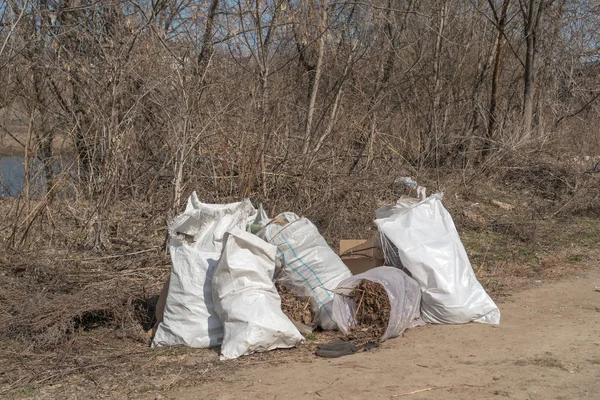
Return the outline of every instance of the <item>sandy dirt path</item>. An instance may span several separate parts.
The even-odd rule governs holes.
[[[157,396],[153,393],[150,398],[197,399],[438,399],[600,399],[600,293],[593,289],[600,286],[600,268],[596,267],[580,276],[555,283],[538,282],[534,288],[515,294],[508,300],[499,304],[502,312],[501,325],[497,327],[475,324],[456,326],[438,326],[430,325],[408,331],[403,337],[389,340],[376,350],[331,360],[315,357],[299,362],[290,361],[275,365],[267,363],[242,369],[234,373],[195,387],[163,392]]]

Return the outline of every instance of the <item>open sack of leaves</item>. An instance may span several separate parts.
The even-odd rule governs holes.
[[[421,294],[417,282],[401,270],[393,267],[379,267],[343,280],[336,290],[333,303],[333,317],[340,330],[356,342],[383,341],[400,335],[406,329],[421,324],[420,315]]]
[[[284,314],[293,322],[300,323],[309,327],[312,327],[315,321],[315,315],[313,310],[311,307],[311,297],[298,295],[294,293],[284,285],[280,283],[276,283],[276,288],[281,298],[281,307]]]

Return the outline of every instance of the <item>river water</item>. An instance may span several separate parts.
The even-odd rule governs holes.
[[[10,156],[0,156],[0,197],[16,197],[24,194],[25,186],[27,176],[29,179],[29,196],[32,198],[38,198],[43,196],[46,191],[46,180],[44,174],[42,162],[36,158],[30,159],[30,173],[26,176],[24,157],[16,155]],[[70,167],[72,157],[59,157],[53,163],[54,174],[58,174]]]

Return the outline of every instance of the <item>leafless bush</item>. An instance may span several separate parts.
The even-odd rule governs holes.
[[[477,161],[483,141],[491,152],[499,146],[541,145],[554,125],[561,126],[594,110],[595,103],[586,90],[596,85],[593,62],[575,60],[590,52],[593,9],[583,9],[590,24],[576,28],[571,3],[533,0],[526,2],[401,2],[390,0],[369,4],[322,2],[318,4],[277,0],[254,4],[243,2],[158,2],[151,4],[123,1],[74,7],[68,2],[29,2],[13,0],[3,10],[2,78],[8,86],[4,106],[21,105],[28,113],[32,127],[31,152],[45,161],[52,156],[52,142],[59,136],[70,136],[78,166],[78,182],[86,195],[105,203],[116,196],[146,197],[159,190],[171,191],[171,202],[178,203],[182,193],[199,182],[219,189],[219,195],[237,196],[278,191],[282,178],[333,169],[353,174],[385,168],[386,163],[436,166]],[[493,116],[490,120],[487,101],[491,78],[495,78]],[[527,113],[525,127],[516,129],[522,121],[517,109],[524,107]],[[553,75],[547,59],[556,53],[556,70]],[[581,40],[568,43],[564,36],[566,29]],[[522,104],[520,76],[526,87],[526,104]],[[522,38],[521,23],[529,34]],[[491,71],[494,56],[499,67]],[[532,82],[533,78],[544,79],[544,84]],[[544,55],[546,65],[535,61]],[[48,183],[54,174],[47,169]],[[506,20],[499,26],[502,11]],[[487,121],[494,121],[491,133]],[[552,108],[541,107],[551,101]]]
[[[3,140],[22,144],[29,166],[37,159],[46,183],[35,206],[26,195],[14,211],[16,224],[9,245],[18,249],[36,242],[28,237],[51,224],[56,230],[56,198],[67,200],[84,215],[85,237],[95,249],[107,248],[111,203],[121,200],[150,204],[150,214],[168,218],[180,208],[182,199],[194,188],[205,201],[222,202],[249,196],[268,205],[270,211],[290,209],[307,214],[333,235],[349,226],[365,226],[375,205],[396,195],[390,184],[397,175],[421,176],[439,189],[446,186],[440,177],[459,176],[465,187],[500,174],[515,185],[535,187],[541,197],[557,200],[578,190],[570,172],[522,162],[532,153],[545,153],[594,156],[600,147],[592,122],[598,119],[598,64],[593,55],[597,45],[598,8],[576,1],[504,0],[465,2],[379,0],[371,3],[273,0],[264,2],[182,1],[135,2],[124,0],[105,2],[30,1],[11,0],[0,11],[0,80],[4,88],[0,102],[5,114],[18,109],[21,123],[2,123]],[[68,171],[55,166],[58,151],[70,161]],[[497,174],[510,164],[517,168]]]
[[[3,306],[3,313],[0,317],[0,336],[9,339],[26,341],[39,349],[52,349],[67,342],[77,333],[100,327],[112,327],[122,334],[143,342],[147,341],[145,333],[153,324],[155,296],[168,269],[157,266],[139,266],[138,261],[126,254],[120,257],[101,257],[91,260],[79,257],[68,259],[63,258],[64,254],[47,258],[38,254],[34,263],[26,263],[22,254],[16,254],[10,258],[3,258],[4,281],[0,293],[0,301]],[[149,260],[157,260],[155,255]]]

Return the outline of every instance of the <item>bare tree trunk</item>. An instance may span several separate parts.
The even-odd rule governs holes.
[[[529,136],[532,124],[533,106],[534,91],[533,90],[535,51],[535,41],[533,33],[529,32],[526,37],[526,55],[525,60],[524,83],[523,117],[524,136]]]
[[[404,15],[400,24],[396,23],[394,14],[398,11],[399,7],[393,4],[393,0],[388,0],[387,5],[385,19],[386,17],[385,32],[389,40],[390,45],[387,49],[385,60],[383,58],[379,68],[384,70],[380,78],[377,78],[377,80],[374,92],[369,102],[369,112],[367,121],[371,123],[364,127],[368,132],[362,145],[349,170],[348,175],[352,174],[363,156],[364,152],[367,147],[372,148],[374,134],[377,130],[377,109],[385,94],[385,90],[391,78],[395,63],[396,56],[399,45],[400,36],[406,27],[408,17],[414,9],[415,4],[413,0],[407,2]]]
[[[46,45],[48,38],[47,1],[40,1],[39,7],[39,30],[37,33],[34,21],[32,28],[37,37],[37,42],[34,47],[35,51],[30,54],[32,67],[34,98],[34,108],[38,110],[40,123],[36,132],[38,149],[41,153],[44,170],[44,175],[46,182],[46,190],[51,200],[53,196],[52,188],[53,186],[53,174],[52,161],[53,151],[52,147],[54,136],[54,132],[49,128],[48,100],[46,94],[46,74],[43,70],[44,66],[38,66],[39,61],[37,58],[42,56],[46,51]]]
[[[312,134],[312,127],[315,110],[316,101],[318,93],[320,79],[322,71],[322,67],[324,55],[324,50],[325,42],[324,38],[327,26],[327,0],[322,0],[320,6],[321,15],[319,23],[318,54],[314,73],[314,77],[308,109],[302,154],[306,155],[309,150]]]
[[[183,187],[183,170],[185,162],[186,148],[183,142],[176,154],[175,164],[174,167],[175,177],[174,182],[173,203],[172,210],[176,212],[180,204]],[[187,140],[186,135],[187,130],[185,127],[184,130],[183,141]],[[186,127],[188,122],[185,122]]]
[[[322,135],[319,138],[313,150],[313,159],[316,154],[321,148],[325,140],[331,133],[335,124],[337,116],[340,100],[342,96],[343,88],[346,79],[353,59],[354,53],[356,46],[354,46],[349,56],[344,69],[333,103],[330,114],[329,120],[326,128]]]
[[[434,144],[434,156],[435,168],[439,167],[440,158],[439,157],[439,150],[440,122],[438,119],[438,111],[440,107],[441,97],[441,69],[443,41],[442,41],[449,10],[447,1],[442,0],[439,5],[440,9],[439,22],[436,39],[434,59],[433,67],[434,71],[434,84],[432,108],[432,119],[430,132],[433,133],[435,143]],[[430,149],[427,147],[425,154],[421,154],[421,162],[423,162],[424,157],[428,157]]]
[[[190,118],[196,112],[203,90],[209,64],[214,52],[213,43],[213,36],[214,22],[219,0],[212,0],[209,7],[205,28],[202,38],[202,48],[197,57],[195,68],[193,70],[193,78],[190,83],[185,77],[178,73],[179,83],[183,98],[182,100],[185,109],[182,124],[181,135],[178,139],[177,147],[174,157],[173,197],[172,210],[175,214],[180,205],[184,187],[184,168],[187,162],[191,150],[188,143],[190,127]]]
[[[535,64],[537,52],[537,38],[539,22],[544,8],[545,0],[527,0],[527,10],[521,0],[519,1],[524,21],[524,30],[526,46],[526,51],[524,77],[524,96],[522,112],[523,116],[523,138],[529,137],[532,129],[533,112],[535,89],[534,85],[535,73]]]
[[[268,131],[267,124],[268,117],[266,108],[268,99],[267,92],[270,69],[269,61],[270,47],[272,40],[275,35],[279,15],[281,10],[281,6],[284,0],[279,0],[275,6],[271,22],[264,39],[262,37],[262,26],[260,14],[258,8],[259,2],[256,3],[257,10],[256,17],[260,41],[259,56],[259,66],[260,70],[259,75],[260,82],[259,87],[259,92],[260,98],[259,102],[260,128],[260,142],[259,159],[261,174],[263,196],[266,198],[268,194],[267,179],[267,166],[265,158],[265,154],[269,140],[271,135]]]
[[[494,140],[496,123],[497,121],[496,109],[498,94],[499,81],[501,70],[501,62],[506,23],[507,11],[511,0],[504,0],[500,17],[496,21],[498,31],[492,76],[492,82],[490,98],[489,113],[489,117],[487,131],[482,152],[482,156],[484,159],[490,154],[492,142]],[[488,0],[490,6],[494,12],[494,16],[498,17],[495,11],[493,0]]]
[[[205,29],[202,39],[202,48],[198,57],[197,64],[198,68],[195,74],[203,79],[204,79],[206,69],[214,51],[212,43],[214,21],[219,0],[211,0],[206,22]]]

